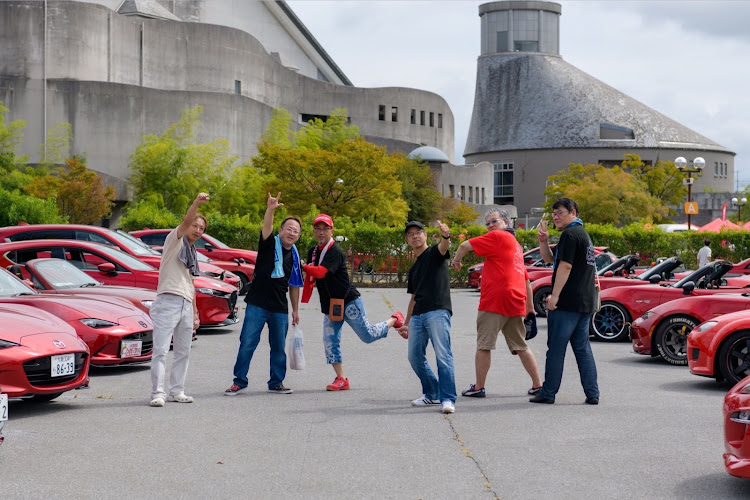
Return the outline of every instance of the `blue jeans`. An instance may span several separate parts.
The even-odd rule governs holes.
[[[323,330],[323,337],[327,364],[342,363],[342,359],[340,347],[341,333],[344,322],[350,325],[350,326],[362,341],[366,343],[371,343],[387,336],[389,327],[386,321],[372,325],[367,320],[363,302],[360,297],[346,304],[344,311],[344,319],[340,321],[331,321],[328,315],[324,315]]]
[[[545,367],[545,380],[539,395],[553,400],[560,387],[563,372],[564,360],[569,341],[576,359],[584,392],[587,397],[599,397],[596,366],[589,340],[589,326],[591,314],[559,310],[548,311],[548,339],[547,344],[548,348]]]
[[[456,402],[456,394],[453,359],[450,338],[451,316],[448,310],[441,309],[410,317],[408,348],[408,359],[414,371],[421,381],[423,394],[429,399]],[[437,378],[427,362],[426,351],[428,340],[431,341],[435,352],[438,372]]]
[[[251,304],[247,304],[244,320],[240,335],[240,344],[234,369],[234,383],[243,388],[248,387],[248,379],[247,375],[251,360],[260,340],[260,336],[265,324],[268,323],[270,351],[270,378],[268,382],[268,388],[273,389],[281,385],[285,377],[287,364],[286,359],[285,345],[288,326],[288,313],[275,313]]]

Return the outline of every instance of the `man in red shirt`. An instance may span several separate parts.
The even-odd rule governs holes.
[[[530,284],[523,260],[523,251],[509,227],[509,218],[507,212],[498,208],[493,208],[485,214],[486,225],[489,230],[486,234],[463,242],[456,251],[452,264],[455,269],[460,270],[462,256],[471,251],[481,257],[485,257],[477,319],[477,349],[475,357],[476,382],[461,394],[470,397],[485,397],[485,383],[487,374],[491,365],[491,351],[495,349],[498,333],[502,332],[509,350],[514,355],[518,355],[524,367],[532,380],[532,388],[527,392],[533,395],[538,393],[542,385],[535,356],[529,349],[525,341],[524,317],[534,311]]]

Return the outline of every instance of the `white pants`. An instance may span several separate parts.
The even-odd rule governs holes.
[[[162,293],[157,296],[150,309],[150,315],[154,324],[153,337],[153,351],[151,363],[152,399],[157,397],[166,398],[164,383],[166,368],[166,359],[173,336],[173,360],[170,375],[169,395],[175,395],[184,393],[184,387],[188,366],[193,330],[193,303],[178,295]]]

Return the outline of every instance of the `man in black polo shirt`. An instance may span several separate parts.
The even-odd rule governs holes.
[[[348,379],[344,373],[340,346],[341,332],[344,322],[348,323],[363,342],[370,343],[386,337],[391,326],[397,328],[403,325],[403,314],[397,311],[387,320],[373,325],[369,322],[360,294],[350,280],[346,265],[346,257],[343,251],[333,240],[333,220],[328,214],[320,214],[314,219],[313,228],[317,244],[308,251],[307,265],[303,266],[306,276],[302,302],[307,304],[312,293],[313,286],[317,287],[321,305],[321,311],[324,315],[323,328],[323,338],[327,363],[331,364],[336,374],[334,381],[325,388],[329,391],[349,390],[350,386]],[[333,299],[334,308],[330,307]]]
[[[456,396],[453,358],[451,348],[450,335],[452,308],[450,296],[449,252],[450,240],[450,231],[447,225],[437,221],[442,238],[438,244],[428,247],[426,234],[423,224],[417,221],[411,221],[406,224],[405,231],[406,239],[418,258],[408,272],[407,293],[412,293],[404,325],[398,332],[408,339],[408,358],[412,367],[422,383],[423,396],[413,401],[412,406],[442,405],[442,413],[454,413]],[[437,378],[426,360],[426,349],[428,340],[432,342],[437,362],[438,376]]]
[[[301,223],[297,217],[288,217],[282,221],[277,237],[272,237],[274,213],[275,209],[284,204],[279,202],[280,193],[275,199],[269,194],[258,250],[253,279],[245,299],[247,305],[240,337],[240,344],[234,369],[233,385],[223,392],[228,396],[233,396],[248,386],[247,374],[252,357],[259,342],[261,333],[266,323],[268,324],[270,349],[270,378],[268,382],[268,392],[280,394],[289,394],[293,391],[283,385],[287,365],[286,361],[285,344],[289,321],[288,316],[287,289],[292,306],[292,325],[298,324],[299,289],[303,286],[299,255],[294,244],[300,237]]]

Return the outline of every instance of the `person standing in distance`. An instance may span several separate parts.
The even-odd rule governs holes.
[[[699,269],[707,265],[711,262],[712,251],[710,247],[711,241],[710,239],[704,239],[704,246],[699,250],[697,254],[698,268]]]
[[[442,237],[439,243],[431,246],[427,246],[427,237],[423,224],[417,221],[408,222],[405,227],[405,236],[417,259],[408,271],[407,292],[411,294],[406,318],[403,326],[398,329],[399,333],[408,339],[408,359],[422,386],[423,396],[411,402],[413,406],[424,406],[441,404],[443,413],[449,414],[455,412],[456,391],[454,373],[454,367],[450,336],[452,309],[450,294],[450,275],[448,262],[451,233],[447,225],[438,220],[437,224]],[[429,340],[432,344],[436,358],[438,376],[437,378],[426,360],[426,349]]]
[[[539,223],[538,236],[542,258],[548,263],[553,262],[552,291],[547,300],[548,346],[545,369],[545,379],[541,390],[529,402],[553,404],[560,388],[567,345],[571,344],[576,359],[585,396],[585,403],[595,405],[599,403],[599,392],[596,366],[589,340],[589,327],[590,319],[596,308],[595,279],[596,270],[594,246],[579,217],[578,205],[571,199],[563,197],[554,202],[552,215],[555,227],[562,232],[553,254],[550,249],[546,220]]]
[[[509,217],[506,211],[498,208],[492,208],[485,215],[485,224],[488,229],[487,233],[463,242],[458,248],[451,265],[457,270],[461,270],[461,261],[465,254],[472,251],[477,255],[485,258],[477,317],[477,347],[475,355],[475,368],[476,380],[468,389],[462,392],[462,396],[480,398],[486,397],[485,386],[486,378],[491,365],[491,352],[495,349],[498,335],[501,331],[512,355],[518,356],[531,379],[532,387],[528,390],[528,394],[536,394],[541,386],[541,380],[535,356],[529,349],[525,340],[526,332],[524,321],[526,316],[534,311],[531,296],[531,287],[523,261],[523,251],[513,233],[508,230]]]
[[[157,290],[157,296],[149,311],[153,322],[153,350],[151,364],[151,376],[152,386],[150,406],[163,408],[165,401],[185,403],[192,403],[194,398],[183,393],[188,368],[193,330],[199,327],[199,319],[193,277],[199,275],[197,257],[194,244],[206,231],[207,221],[203,215],[198,214],[198,207],[211,199],[207,193],[199,193],[189,208],[180,225],[168,234],[163,247]],[[170,373],[169,396],[165,393],[164,388],[166,369],[166,358],[173,338],[173,361]]]
[[[364,304],[356,287],[352,284],[347,270],[345,254],[333,238],[333,220],[328,214],[320,214],[313,221],[313,230],[317,244],[308,250],[308,264],[303,267],[306,276],[302,300],[303,304],[309,302],[314,286],[318,290],[323,318],[323,339],[327,363],[332,365],[336,375],[334,381],[325,388],[330,391],[350,390],[349,381],[344,372],[340,345],[342,329],[344,322],[348,323],[360,339],[366,343],[371,343],[387,336],[389,328],[402,326],[404,319],[401,312],[395,312],[388,320],[372,325],[367,318]],[[332,319],[332,313],[337,313]]]
[[[234,375],[233,384],[223,392],[226,396],[233,396],[247,388],[249,381],[247,376],[251,360],[260,340],[260,336],[264,326],[268,324],[270,351],[270,377],[267,383],[268,392],[279,394],[292,394],[292,389],[285,387],[283,383],[286,374],[287,364],[285,346],[289,322],[287,292],[292,306],[292,325],[298,324],[299,289],[303,286],[299,255],[295,245],[301,234],[301,221],[295,217],[287,217],[282,221],[277,235],[273,237],[274,210],[284,204],[279,201],[281,192],[274,198],[269,194],[257,254],[254,275],[245,299],[247,305],[240,337],[240,343],[233,371]]]

